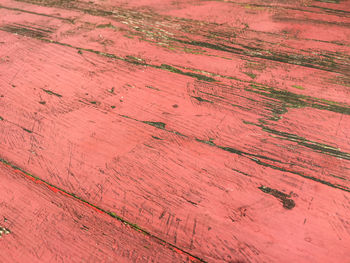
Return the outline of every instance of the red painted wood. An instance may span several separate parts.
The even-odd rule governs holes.
[[[7,166],[1,174],[8,189],[4,195],[5,212],[13,218],[21,217],[23,221],[13,219],[13,231],[0,239],[10,261],[24,261],[17,253],[21,250],[34,260],[38,259],[34,245],[27,247],[14,244],[40,243],[47,228],[57,235],[44,243],[42,261],[61,261],[59,256],[74,253],[77,259],[90,256],[85,246],[93,246],[92,261],[108,261],[108,257],[121,261],[143,261],[142,257],[157,262],[205,261],[212,262],[342,262],[350,259],[350,145],[349,141],[350,119],[349,73],[350,53],[350,2],[326,3],[315,1],[281,1],[274,4],[256,1],[103,1],[4,0],[0,6],[0,158]],[[19,226],[24,222],[33,222],[33,208],[50,206],[44,213],[71,216],[73,210],[86,215],[79,219],[90,223],[95,232],[88,236],[74,224],[58,221],[65,228],[73,228],[71,237],[54,229],[55,221],[49,220],[42,229],[36,224],[37,234],[27,240],[10,234],[17,232],[28,233],[31,228]],[[139,257],[115,253],[108,243],[115,234],[114,224],[123,234],[114,242],[126,244],[125,251],[137,251]],[[27,198],[37,193],[39,197],[34,205],[25,209],[20,197]],[[69,243],[76,236],[76,248],[62,246],[61,251],[51,251],[51,245]],[[94,242],[105,221],[110,226],[96,248]],[[52,206],[50,202],[69,202],[69,210]],[[41,179],[39,186],[29,180],[29,174]],[[18,167],[28,174],[12,174]],[[151,249],[144,249],[145,241],[150,242]],[[123,228],[118,219],[130,227]]]
[[[152,239],[122,223],[115,220],[109,216],[87,206],[48,187],[41,183],[34,182],[27,176],[21,172],[17,172],[1,163],[0,170],[2,186],[1,219],[1,227],[8,230],[1,235],[0,245],[1,249],[1,262],[108,262],[124,262],[131,261],[140,262],[157,261],[178,262],[185,261],[187,256],[167,248]]]

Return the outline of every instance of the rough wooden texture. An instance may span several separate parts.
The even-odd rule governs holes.
[[[173,262],[182,262],[186,260],[187,256],[173,249],[169,249],[157,240],[137,231],[133,231],[131,227],[121,222],[117,222],[110,216],[97,209],[90,206],[83,202],[71,198],[53,187],[49,187],[40,181],[28,180],[33,178],[21,172],[13,171],[12,167],[1,165],[0,172],[2,181],[2,200],[0,205],[2,216],[0,224],[3,230],[1,237],[1,262],[120,262],[125,261],[148,262],[154,261]]]
[[[7,262],[81,262],[144,262],[348,262],[350,258],[350,1],[269,1],[249,0],[245,1],[95,0],[3,0],[0,4],[0,163],[1,192],[0,215],[0,261]]]

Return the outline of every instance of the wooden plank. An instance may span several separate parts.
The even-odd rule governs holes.
[[[128,261],[139,262],[159,261],[174,262],[184,262],[193,258],[191,258],[143,233],[136,231],[126,224],[115,219],[95,208],[70,196],[65,193],[1,162],[0,170],[2,189],[2,199],[0,205],[1,216],[0,231],[1,262],[64,262],[68,261],[81,262],[94,262],[98,261],[109,262],[124,262]]]
[[[273,25],[260,21],[267,28],[256,28],[253,22],[257,11],[269,16],[271,7],[261,8],[262,3],[230,3],[202,2],[198,12],[193,12],[193,3],[189,2],[177,7],[164,0],[162,10],[149,3],[151,10],[127,8],[119,2],[34,1],[17,2],[6,0],[1,7],[1,44],[0,83],[2,95],[0,102],[1,130],[0,158],[5,162],[21,168],[113,215],[117,215],[170,245],[204,261],[230,261],[257,262],[284,261],[287,254],[289,262],[325,262],[349,258],[349,209],[350,166],[348,73],[349,50],[348,17],[346,11],[329,14],[329,9],[301,7],[293,4],[272,6],[286,18],[296,16],[300,20],[316,12],[318,21],[309,20],[302,34],[281,36],[275,29],[284,24],[294,29],[299,22],[268,16]],[[213,17],[227,7],[245,18],[250,27],[239,31],[239,25],[231,25],[226,15],[222,25],[212,18],[199,16],[216,7]],[[330,36],[310,37],[310,29],[333,30],[341,36],[337,41]],[[234,42],[227,37],[234,34]]]

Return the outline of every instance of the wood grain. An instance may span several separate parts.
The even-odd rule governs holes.
[[[18,226],[33,221],[33,208],[18,200],[39,195],[34,207],[51,207],[41,213],[73,216],[67,211],[79,211],[82,215],[78,224],[89,222],[95,233],[89,235],[64,220],[46,219],[45,230],[36,225],[37,233],[33,239],[10,239],[13,233],[9,225],[0,226],[11,230],[11,234],[3,235],[1,242],[8,251],[6,260],[23,261],[23,257],[15,256],[31,240],[40,243],[46,230],[61,238],[45,239],[42,261],[70,261],[61,256],[73,253],[77,260],[85,260],[83,253],[91,245],[94,262],[111,260],[153,262],[205,261],[204,262],[344,262],[350,260],[350,1],[334,1],[334,4],[319,1],[119,1],[5,0],[0,4],[0,158],[7,167],[1,173],[7,190],[4,195],[4,212],[24,219],[12,223],[26,234],[31,228]],[[116,253],[109,246],[115,226],[122,234],[116,242],[126,242],[125,252]],[[50,251],[53,242],[70,243],[73,236],[79,239],[75,248],[62,246],[62,251]],[[55,224],[74,229],[71,237],[53,228]],[[105,224],[109,226],[97,247],[93,244]],[[34,247],[28,247],[26,256],[39,260]],[[50,202],[65,202],[67,210],[52,206]],[[33,176],[46,186],[36,185],[27,178]],[[138,256],[132,257],[130,251],[137,251]],[[51,186],[60,193],[49,192]],[[21,176],[12,172],[21,169]]]
[[[159,242],[144,234],[134,230],[129,226],[92,207],[88,206],[79,200],[75,200],[53,187],[47,185],[11,167],[1,164],[0,170],[2,182],[1,221],[3,232],[0,242],[1,250],[1,262],[123,262],[127,261],[140,262],[158,261],[175,262],[183,262],[190,260],[188,256],[168,248]]]

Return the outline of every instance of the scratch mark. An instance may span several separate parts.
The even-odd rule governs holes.
[[[43,89],[42,88],[43,91],[50,95],[53,95],[58,97],[62,97],[63,96],[59,94],[49,90]]]
[[[21,168],[16,166],[13,164],[1,158],[0,159],[0,163],[1,163],[11,168],[25,177],[31,180],[36,183],[41,184],[45,186],[54,192],[70,197],[84,204],[98,212],[104,214],[106,214],[112,217],[128,226],[134,230],[152,238],[167,247],[181,254],[187,255],[190,261],[197,262],[207,262],[199,257],[194,255],[189,252],[184,250],[169,242],[153,234],[141,227],[134,223],[130,222],[113,212],[104,209],[98,206],[87,201],[73,193],[56,186],[42,179],[27,172]]]

